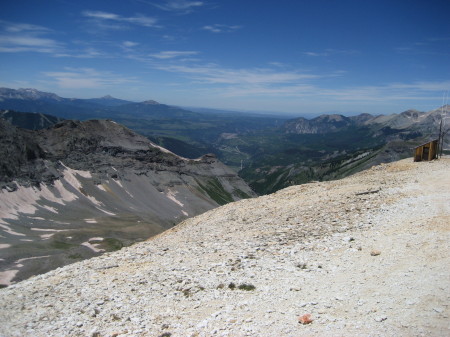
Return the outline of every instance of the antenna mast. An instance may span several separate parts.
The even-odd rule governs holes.
[[[442,157],[444,142],[444,136],[446,132],[442,131],[443,127],[445,126],[444,123],[444,107],[446,107],[448,99],[448,91],[446,91],[443,95],[443,100],[441,108],[441,118],[439,131],[438,142],[438,154],[440,149],[440,153],[439,157],[441,158]]]

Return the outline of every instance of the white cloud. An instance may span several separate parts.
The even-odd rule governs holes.
[[[4,27],[5,30],[12,33],[27,32],[33,32],[37,33],[38,32],[42,33],[51,32],[51,30],[45,27],[30,24],[22,23],[13,23],[1,20],[0,21],[0,25]]]
[[[196,7],[200,7],[204,5],[204,1],[197,1],[177,0],[167,0],[162,4],[158,4],[154,3],[154,7],[155,6],[160,9],[167,11],[188,12],[192,11],[192,9]]]
[[[313,102],[334,102],[338,104],[361,104],[372,103],[381,104],[387,102],[393,103],[426,100],[434,100],[438,102],[441,94],[450,88],[450,81],[427,81],[407,83],[388,83],[384,85],[372,86],[340,86],[336,84],[329,86],[329,80],[345,76],[346,72],[339,71],[323,74],[304,73],[297,71],[290,71],[276,63],[271,67],[263,68],[234,69],[221,67],[216,64],[197,65],[187,64],[176,64],[167,62],[151,65],[160,70],[176,73],[191,80],[192,84],[213,96],[242,98],[263,97],[293,98]]]
[[[136,82],[136,78],[125,77],[109,72],[104,72],[89,68],[65,68],[64,71],[56,72],[44,72],[43,74],[55,81],[58,87],[68,89],[73,89],[100,88],[126,84],[129,83]]]
[[[194,65],[190,66],[184,65],[160,65],[156,66],[158,69],[182,74],[190,77],[198,81],[215,84],[265,84],[290,83],[310,79],[318,78],[318,75],[310,74],[303,74],[296,72],[278,72],[271,69],[262,68],[246,69],[232,69],[222,68],[213,64],[207,65]]]
[[[53,56],[58,57],[64,57],[83,58],[90,58],[109,57],[102,52],[101,52],[93,48],[85,48],[87,49],[76,51],[58,53]]]
[[[369,86],[351,87],[335,89],[325,89],[319,91],[326,97],[340,101],[354,102],[381,102],[404,101],[435,100],[438,102],[440,95],[450,87],[450,81],[442,81],[432,82],[422,81],[424,82],[400,83],[389,83],[384,85],[374,86]]]
[[[123,41],[122,46],[129,48],[135,47],[135,46],[139,45],[139,43],[131,41]]]
[[[112,13],[105,12],[101,11],[85,11],[81,13],[86,17],[92,19],[95,24],[101,28],[110,29],[123,29],[127,27],[127,24],[130,24],[147,27],[157,27],[157,19],[155,18],[146,16],[141,14],[137,14],[131,17],[126,17]],[[114,24],[107,24],[112,23]]]
[[[242,28],[242,26],[238,25],[230,25],[218,24],[214,24],[212,25],[206,25],[201,28],[204,30],[205,30],[209,31],[213,33],[228,33],[233,32],[237,30]]]
[[[120,16],[112,13],[103,12],[99,11],[85,11],[84,10],[83,15],[87,17],[91,17],[100,19],[111,20],[120,20]]]
[[[318,51],[311,51],[303,52],[304,55],[315,57],[324,57],[336,55],[352,55],[359,54],[359,52],[355,50],[347,50],[329,49],[325,49],[325,50],[317,52]]]
[[[30,52],[53,53],[62,48],[62,45],[58,42],[52,39],[42,36],[53,31],[41,26],[34,25],[23,23],[13,23],[0,20],[0,52]]]
[[[196,55],[199,53],[195,51],[161,51],[161,52],[148,55],[154,58],[161,59],[171,59],[179,57],[183,57]]]

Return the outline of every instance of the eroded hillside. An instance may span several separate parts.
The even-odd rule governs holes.
[[[100,120],[61,122],[50,128],[37,131],[19,129],[0,119],[0,241],[0,284],[7,284],[107,251],[111,251],[160,233],[185,219],[229,202],[255,195],[250,188],[230,169],[221,163],[211,154],[194,160],[182,158],[154,144],[147,139],[112,121]]]

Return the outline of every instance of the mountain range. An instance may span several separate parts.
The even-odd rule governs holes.
[[[365,113],[355,116],[344,116],[336,113],[323,115],[309,119],[302,117],[296,118],[210,110],[197,108],[195,112],[173,106],[158,103],[152,100],[136,103],[107,96],[95,99],[62,98],[54,94],[41,92],[34,89],[13,89],[1,88],[0,93],[0,109],[5,109],[52,114],[60,118],[71,118],[83,120],[94,118],[110,118],[147,137],[152,141],[183,157],[196,158],[207,153],[214,153],[218,159],[232,168],[259,194],[266,194],[291,185],[316,180],[326,180],[340,178],[376,164],[400,159],[410,156],[414,147],[429,140],[438,138],[440,120],[449,116],[450,109],[449,105],[427,112],[409,110],[396,114],[375,116]],[[444,149],[449,147],[448,135],[444,140]]]

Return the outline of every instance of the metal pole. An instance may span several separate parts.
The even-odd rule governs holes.
[[[440,129],[439,127],[438,143],[438,147],[437,152],[438,156],[437,156],[439,159],[439,150],[441,150],[441,154],[440,157],[442,157],[442,147],[441,143],[442,137],[441,132],[442,134],[442,123],[443,119],[441,114]]]

